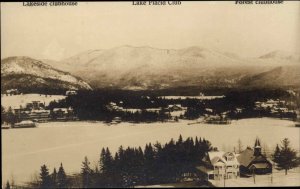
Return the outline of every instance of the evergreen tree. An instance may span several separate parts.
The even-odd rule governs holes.
[[[151,143],[148,144],[150,145],[146,144],[144,152],[144,161],[145,177],[146,180],[144,181],[148,184],[151,184],[153,182],[154,178],[155,171],[154,162],[155,158],[154,160],[155,153],[152,147]]]
[[[57,184],[58,188],[67,188],[67,177],[63,167],[62,162],[59,168],[59,170],[57,174]]]
[[[279,147],[278,144],[273,155],[273,159],[274,161],[280,169],[284,169],[285,170],[285,174],[287,175],[287,171],[290,169],[298,166],[296,152],[295,150],[291,149],[290,145],[290,141],[286,138],[281,142],[283,144]]]
[[[11,189],[10,184],[8,180],[5,187],[5,189],[10,189],[10,187]]]
[[[57,187],[57,172],[55,167],[52,174],[51,173],[52,179],[52,181],[55,188]]]
[[[41,178],[40,188],[51,188],[53,187],[52,182],[51,176],[49,175],[49,171],[47,167],[45,166],[47,165],[43,165],[42,167],[41,165],[40,180]]]
[[[278,144],[277,144],[273,155],[272,155],[274,163],[275,162],[277,162],[279,160],[280,156],[280,149]]]
[[[10,107],[9,107],[7,112],[6,115],[7,122],[10,124],[12,124],[16,123],[16,117],[14,113],[13,112],[12,108]]]
[[[104,173],[110,173],[112,171],[113,165],[112,167],[113,161],[113,159],[111,154],[108,148],[104,149],[103,147],[100,157],[101,155],[100,160],[100,167],[101,165],[100,170]]]
[[[81,173],[82,181],[83,188],[89,188],[91,185],[91,179],[92,171],[89,165],[90,165],[90,163],[87,157],[85,155],[84,161],[82,163]]]

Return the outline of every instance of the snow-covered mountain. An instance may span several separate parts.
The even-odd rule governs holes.
[[[290,66],[289,70],[300,65],[300,61],[299,57],[276,51],[261,56],[257,58],[242,58],[235,54],[227,52],[220,52],[196,46],[182,49],[162,49],[147,47],[123,46],[105,50],[90,50],[76,55],[56,63],[56,65],[64,65],[60,68],[82,78],[96,88],[109,87],[113,87],[125,89],[158,89],[182,86],[202,86],[206,88],[222,86],[225,87],[239,87],[239,85],[259,86],[259,82],[255,76],[260,74],[264,74],[278,67],[283,67]],[[284,71],[281,80],[293,81],[292,84],[299,84],[293,79],[289,79],[290,76],[288,71]],[[288,86],[290,82],[278,82]],[[251,78],[256,78],[254,83],[251,82]],[[272,80],[267,83],[271,84]],[[263,79],[265,77],[257,77]],[[291,74],[294,76],[298,74]]]
[[[68,73],[54,68],[51,66],[39,60],[37,60],[27,57],[9,57],[1,60],[1,90],[16,88],[37,89],[37,88],[41,90],[44,88],[46,90],[50,90],[54,89],[58,90],[79,89],[85,89],[90,90],[91,88],[89,84],[88,84],[78,77],[75,77]]]
[[[196,46],[182,49],[162,49],[147,47],[120,46],[112,49],[90,50],[60,61],[46,60],[39,61],[31,59],[27,57],[13,57],[3,60],[3,65],[8,64],[1,67],[1,77],[12,76],[9,81],[17,80],[17,76],[21,74],[28,76],[35,76],[34,82],[38,84],[43,83],[40,78],[51,80],[60,81],[65,89],[71,87],[80,88],[105,88],[109,87],[121,89],[137,90],[150,89],[164,89],[182,87],[218,88],[223,87],[227,88],[272,87],[296,87],[300,88],[300,56],[280,51],[275,51],[256,58],[244,58],[229,52],[222,52]],[[73,76],[72,75],[82,78],[85,82]],[[39,69],[39,65],[43,65],[43,69]],[[65,72],[58,71],[52,68],[56,68]],[[11,86],[14,83],[9,82]]]
[[[273,51],[264,55],[263,55],[258,58],[268,60],[274,60],[285,61],[298,62],[299,64],[300,60],[300,55],[295,54],[287,52],[281,51],[280,51],[276,50],[278,51]]]

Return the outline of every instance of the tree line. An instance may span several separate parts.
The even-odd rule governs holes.
[[[176,141],[172,139],[163,145],[157,141],[155,144],[148,143],[143,150],[141,147],[127,147],[126,149],[120,146],[115,154],[112,154],[109,148],[103,148],[100,153],[99,162],[98,167],[92,168],[87,157],[84,158],[80,174],[71,175],[67,176],[61,163],[58,172],[54,169],[51,175],[46,165],[41,166],[40,173],[40,178],[38,182],[32,182],[27,186],[37,188],[96,188],[103,187],[107,188],[116,187],[131,187],[139,185],[148,185],[177,182],[183,179],[185,174],[194,175],[198,174],[196,166],[203,164],[202,159],[208,151],[215,150],[209,141],[203,138],[203,139],[197,137],[194,139],[190,137],[184,140],[181,135]]]
[[[270,109],[259,110],[255,109],[255,101],[265,101],[268,99],[290,99],[291,95],[287,92],[283,90],[276,89],[256,89],[258,90],[236,91],[231,91],[226,93],[224,98],[206,100],[202,100],[190,98],[182,99],[166,99],[151,93],[148,94],[144,92],[126,91],[119,90],[115,92],[110,90],[80,91],[75,95],[71,95],[64,99],[57,102],[55,101],[51,102],[46,109],[52,110],[54,108],[65,108],[72,107],[76,116],[81,120],[111,121],[116,117],[120,117],[122,121],[137,122],[145,122],[166,121],[171,118],[169,110],[167,109],[168,105],[179,104],[187,109],[180,118],[183,119],[196,119],[206,114],[209,115],[219,115],[226,111],[228,119],[237,119],[257,117],[274,117],[296,119],[296,113],[285,113],[283,112],[278,115],[272,114]],[[11,108],[5,111],[3,107],[1,107],[1,116],[4,121],[11,123],[18,121]],[[106,106],[111,102],[115,102],[117,106],[122,107],[124,110],[120,111],[110,109]],[[126,109],[140,109],[141,111],[132,112],[126,111]],[[153,112],[146,109],[153,108],[160,109],[160,111]],[[242,109],[242,112],[237,112],[236,108]],[[207,109],[211,109],[212,111],[207,111]]]
[[[90,162],[86,156],[81,165],[81,170],[79,174],[67,175],[61,162],[58,172],[55,167],[51,174],[46,165],[42,165],[40,169],[39,179],[28,183],[24,188],[68,188],[98,188],[129,187],[170,183],[176,183],[182,181],[186,174],[190,177],[199,178],[201,183],[207,178],[196,169],[197,166],[206,165],[207,162],[203,161],[205,155],[210,151],[216,151],[217,149],[212,147],[211,143],[207,140],[196,137],[195,140],[189,136],[185,141],[180,134],[177,141],[172,139],[163,145],[157,141],[155,144],[148,143],[143,150],[141,147],[127,147],[126,149],[120,146],[114,156],[108,148],[102,148],[100,153],[98,165],[95,168],[91,167]],[[300,160],[295,150],[291,148],[289,140],[286,138],[281,141],[281,145],[277,145],[272,155],[272,159],[275,163],[277,169],[282,170],[287,174],[288,170],[300,166]],[[5,189],[10,189],[12,183],[7,182]],[[238,146],[242,149],[241,141],[239,139]]]

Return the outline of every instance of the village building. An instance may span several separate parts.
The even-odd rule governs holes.
[[[9,95],[16,95],[20,94],[18,89],[8,89],[10,90],[6,90],[6,94]]]
[[[176,104],[172,105],[168,105],[167,109],[169,112],[171,117],[177,120],[179,118],[183,116],[187,108],[186,107],[182,107],[181,104]]]
[[[22,121],[18,123],[13,124],[12,127],[15,128],[23,128],[36,127],[36,125],[33,121],[27,120],[26,121]]]
[[[228,179],[233,179],[239,177],[240,173],[239,172],[239,162],[237,161],[236,154],[233,152],[213,151],[212,152],[208,152],[203,159],[204,165],[196,167],[196,169],[205,174],[206,174],[207,178],[211,180],[217,180],[225,178]]]
[[[69,90],[67,91],[66,92],[66,96],[75,95],[77,95],[77,91],[75,90]]]
[[[46,110],[42,109],[40,110],[31,110],[29,114],[26,115],[28,115],[28,119],[33,120],[39,122],[45,122],[49,120],[50,120],[50,110]]]
[[[181,104],[175,104],[173,105],[168,105],[167,109],[170,111],[179,111],[183,110],[183,106],[182,108]]]
[[[74,112],[72,108],[70,107],[68,108],[54,108],[52,112],[52,119],[56,120],[60,120],[64,121],[68,120],[72,120],[76,118],[74,114]]]
[[[254,151],[252,148],[248,147],[242,152],[241,152],[237,158],[238,161],[240,165],[240,173],[246,175],[255,173],[256,174],[264,174],[271,173],[272,171],[272,165],[271,161],[264,156],[261,152],[261,147],[259,139],[256,139],[254,147]]]
[[[14,110],[14,114],[15,114],[17,119],[20,120],[31,120],[39,122],[45,122],[49,120],[50,118],[50,110],[44,110],[45,104],[40,102],[41,101],[33,101],[31,102],[26,104],[26,107],[24,108],[20,106],[20,108],[15,108]]]
[[[210,124],[230,124],[231,122],[231,120],[227,117],[227,113],[223,113],[219,115],[209,115],[205,114],[204,121],[205,123]]]

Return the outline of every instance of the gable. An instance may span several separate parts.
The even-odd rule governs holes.
[[[253,150],[251,149],[247,149],[243,151],[237,158],[238,161],[240,165],[245,166],[243,167],[248,167],[250,164],[255,158],[255,156],[253,154]]]

